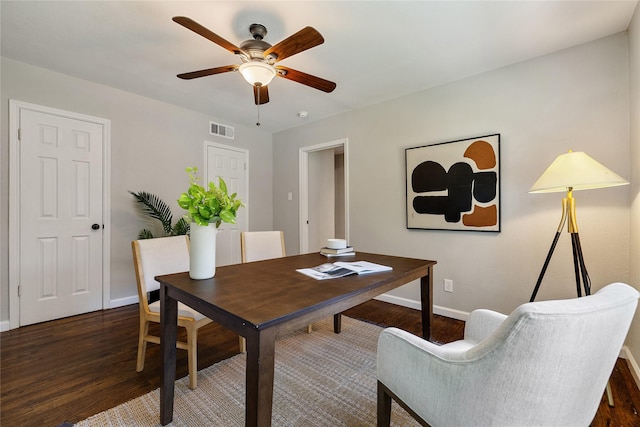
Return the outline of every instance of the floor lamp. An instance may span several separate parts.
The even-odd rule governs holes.
[[[590,295],[590,279],[585,265],[579,237],[576,215],[576,206],[573,192],[579,190],[603,188],[630,184],[626,180],[610,170],[583,152],[576,152],[570,151],[557,157],[534,184],[528,193],[539,193],[566,192],[566,196],[562,201],[562,216],[554,238],[530,299],[530,303],[534,301],[555,248],[566,222],[567,230],[571,235],[577,296],[581,297],[583,288],[585,295]]]
[[[576,216],[576,206],[572,191],[618,186],[630,183],[583,152],[576,152],[570,151],[557,157],[530,189],[529,193],[567,192],[562,201],[562,217],[532,294],[529,302],[534,301],[561,233],[566,223],[567,229],[571,236],[577,296],[581,297],[583,288],[585,296],[590,294],[590,279],[585,265],[579,237]],[[614,406],[610,384],[608,381],[606,389],[609,406]]]

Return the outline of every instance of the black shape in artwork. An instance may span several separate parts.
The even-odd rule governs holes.
[[[497,192],[497,174],[494,172],[478,172],[474,174],[473,196],[478,202],[487,203],[495,199]]]
[[[496,172],[480,172],[474,173],[472,168],[468,163],[459,162],[452,165],[448,172],[439,163],[431,161],[425,161],[412,170],[411,182],[412,188],[415,193],[442,191],[447,191],[447,195],[437,196],[416,196],[413,200],[413,208],[417,213],[422,214],[444,215],[445,221],[452,223],[460,222],[462,212],[469,212],[472,208],[473,199],[483,203],[493,200],[496,196],[496,190],[497,176]]]
[[[439,163],[431,161],[425,161],[413,169],[411,180],[413,191],[417,193],[439,191],[447,190],[446,180],[447,172]]]

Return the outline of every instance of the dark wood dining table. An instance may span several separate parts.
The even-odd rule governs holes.
[[[187,272],[155,277],[160,282],[161,318],[161,342],[162,366],[160,396],[160,419],[162,426],[172,422],[176,369],[177,302],[182,302],[247,339],[245,426],[270,426],[272,415],[275,345],[278,336],[333,316],[335,333],[340,333],[340,313],[386,292],[415,280],[420,280],[423,337],[429,340],[433,307],[433,268],[435,261],[358,252],[354,257],[328,258],[316,253],[218,267],[214,279],[192,280]],[[362,260],[392,267],[390,271],[349,276],[326,280],[316,280],[299,273],[296,269],[308,268],[337,260],[350,262]]]

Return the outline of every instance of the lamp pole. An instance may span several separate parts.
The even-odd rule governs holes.
[[[581,298],[583,287],[585,295],[590,295],[590,279],[585,264],[579,237],[577,222],[575,199],[573,196],[573,188],[569,187],[567,191],[567,195],[562,201],[562,216],[550,248],[535,286],[529,302],[533,302],[536,296],[562,231],[567,222],[567,230],[571,235],[572,246],[577,296]]]

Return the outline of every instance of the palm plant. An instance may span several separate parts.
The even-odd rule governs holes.
[[[172,213],[169,207],[160,197],[145,191],[136,192],[128,191],[139,204],[141,211],[150,217],[159,221],[162,225],[164,233],[164,237],[169,236],[184,235],[189,233],[189,223],[183,218],[177,221],[175,225],[172,224],[173,218]],[[139,233],[138,238],[141,239],[155,238],[151,230],[144,228]]]

